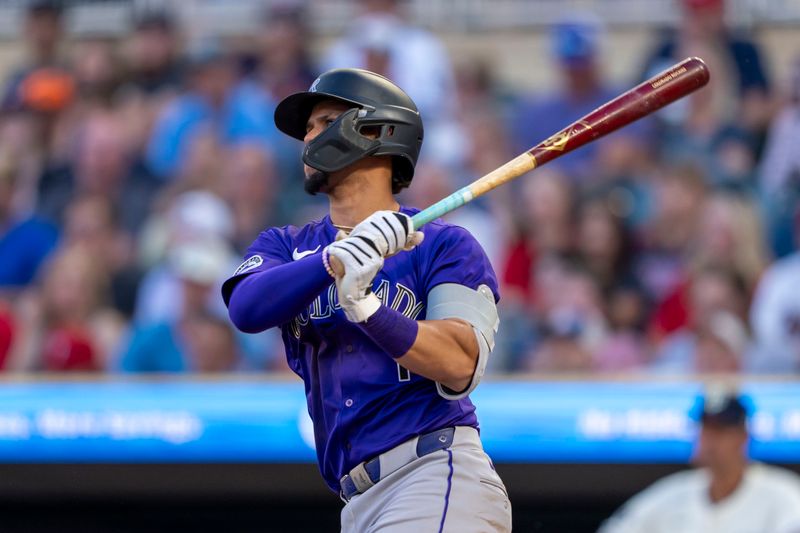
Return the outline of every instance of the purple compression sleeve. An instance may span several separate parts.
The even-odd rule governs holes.
[[[250,274],[239,281],[232,291],[228,307],[230,317],[235,326],[243,332],[256,333],[286,323],[308,306],[317,296],[333,282],[323,264],[320,254],[315,254],[293,262],[280,265],[261,272]]]
[[[397,358],[406,354],[413,345],[416,340],[419,327],[417,321],[407,317],[401,313],[386,306],[382,305],[375,313],[364,322],[357,325],[380,347],[392,357]]]

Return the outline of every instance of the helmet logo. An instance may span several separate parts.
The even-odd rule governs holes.
[[[309,87],[309,92],[316,92],[316,89],[320,81],[321,77],[318,77],[312,84],[310,88]]]

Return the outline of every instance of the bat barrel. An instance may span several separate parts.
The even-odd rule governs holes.
[[[529,153],[535,158],[539,166],[596,139],[623,127],[685,96],[706,84],[709,79],[709,71],[701,58],[690,57],[642,83],[603,105],[531,149]]]
[[[694,56],[686,59],[608,102],[539,144],[498,168],[412,217],[415,229],[463,205],[500,185],[579,147],[629,124],[683,97],[705,85],[709,80],[709,72],[703,60]]]

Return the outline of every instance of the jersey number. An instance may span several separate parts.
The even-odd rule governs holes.
[[[409,370],[403,367],[398,363],[397,362],[398,372],[398,379],[401,383],[402,382],[410,381],[411,377],[411,374]]]

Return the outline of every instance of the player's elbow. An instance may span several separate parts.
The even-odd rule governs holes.
[[[474,374],[479,354],[479,347],[477,343],[473,332],[473,328],[468,324],[459,320],[455,324],[458,329],[455,337],[457,348],[448,357],[443,360],[447,363],[444,369],[444,379],[438,381],[453,390],[460,390],[466,388],[470,383]]]
[[[451,363],[445,371],[443,379],[437,380],[451,390],[459,391],[464,389],[471,383],[475,370],[477,358],[477,354],[474,356],[466,352],[459,357],[451,358]]]
[[[255,323],[244,315],[229,310],[229,316],[231,321],[238,330],[242,332],[251,334],[258,333],[266,329]]]

